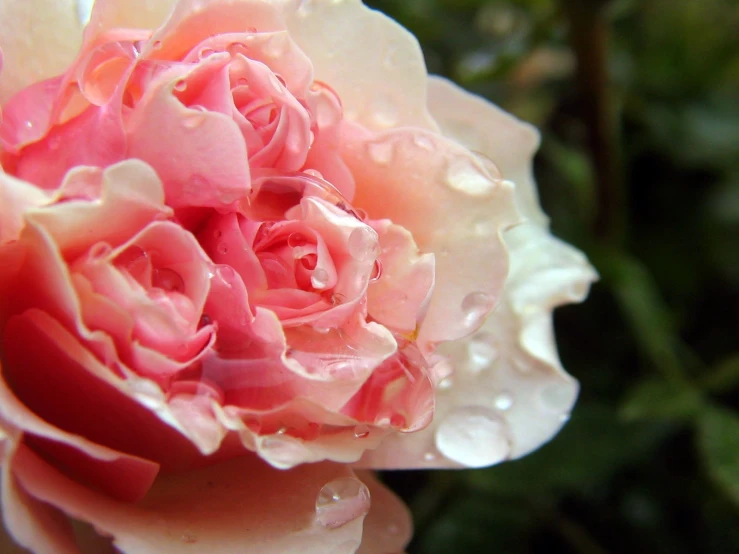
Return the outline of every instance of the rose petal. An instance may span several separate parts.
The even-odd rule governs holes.
[[[518,219],[514,205],[512,184],[498,179],[495,168],[484,164],[481,159],[452,141],[421,130],[405,128],[370,135],[356,127],[346,128],[342,152],[345,160],[357,179],[355,206],[366,210],[372,219],[389,219],[411,232],[420,250],[435,255],[436,282],[427,315],[420,328],[418,340],[424,350],[429,343],[462,338],[480,326],[497,301],[507,272],[507,256],[500,234]]]
[[[46,203],[50,200],[43,191],[23,181],[8,175],[0,168],[0,245],[16,240],[25,224],[24,217],[26,210]]]
[[[72,61],[81,44],[83,24],[78,17],[75,0],[31,0],[26,1],[0,1],[0,49],[3,61],[0,79],[0,104],[6,102],[15,92],[37,81],[46,79],[63,72]]]
[[[329,84],[335,89],[343,104],[346,117],[372,129],[383,129],[395,126],[407,125],[433,130],[437,127],[426,111],[426,71],[420,46],[412,34],[382,13],[369,9],[359,0],[324,1],[320,0],[290,0],[282,3],[283,12],[291,36],[306,53],[313,64],[316,79]]]
[[[373,472],[361,471],[356,473],[370,490],[372,502],[370,510],[364,521],[364,527],[361,546],[356,554],[384,554],[404,551],[412,535],[412,521],[410,512],[400,499],[379,481]]]
[[[351,493],[362,494],[363,486],[347,467],[334,464],[313,464],[286,471],[274,470],[254,456],[247,456],[190,473],[160,477],[146,499],[136,505],[119,503],[71,481],[27,449],[21,448],[8,464],[21,486],[33,497],[58,508],[72,516],[90,523],[101,532],[112,535],[115,546],[124,553],[137,554],[186,551],[207,554],[233,554],[247,546],[251,554],[272,554],[276,552],[287,554],[352,554],[360,544],[364,514],[362,508],[349,510],[345,520],[321,518],[315,509],[322,486],[343,487],[347,509],[352,502]]]
[[[444,135],[455,140],[472,151],[479,152],[491,159],[500,170],[504,178],[514,182],[517,206],[523,216],[536,223],[546,225],[548,219],[540,207],[531,160],[539,146],[539,134],[535,127],[514,117],[483,98],[468,92],[449,80],[436,76],[430,76],[428,82],[428,106]]]
[[[429,427],[417,433],[388,438],[378,450],[366,454],[360,465],[382,468],[485,466],[525,455],[550,439],[564,424],[577,394],[577,383],[565,373],[559,362],[552,330],[551,310],[558,305],[583,300],[596,273],[580,252],[553,237],[541,223],[546,221],[537,204],[530,166],[537,139],[531,128],[493,106],[440,79],[431,83],[432,104],[441,111],[433,113],[442,126],[469,148],[482,148],[482,153],[500,163],[504,175],[519,178],[523,187],[516,187],[518,204],[532,223],[521,224],[505,232],[504,237],[510,258],[510,270],[500,304],[478,332],[464,341],[443,345],[441,350],[449,355],[455,370],[453,377],[442,383],[437,395],[435,418]]]
[[[392,224],[388,219],[373,224],[373,228],[378,232],[382,252],[380,258],[382,270],[380,278],[369,286],[367,295],[368,301],[368,314],[380,323],[398,332],[409,334],[414,333],[422,320],[433,289],[435,278],[435,259],[433,254],[420,254],[411,234],[400,226]]]
[[[202,111],[184,106],[173,94],[176,83],[191,73],[208,72],[210,64],[223,66],[226,60],[217,54],[193,68],[174,68],[148,89],[131,117],[129,124],[129,140],[128,155],[148,162],[155,168],[165,186],[167,204],[175,208],[190,206],[219,207],[232,204],[250,191],[250,176],[245,141],[238,127],[231,117],[217,112]]]

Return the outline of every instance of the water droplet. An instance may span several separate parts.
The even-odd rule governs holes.
[[[349,236],[347,244],[348,249],[351,256],[360,261],[364,261],[376,258],[379,253],[379,241],[377,233],[369,226],[363,225],[353,230]]]
[[[480,196],[489,194],[495,187],[495,182],[487,176],[483,174],[482,169],[477,166],[471,158],[461,158],[454,161],[449,165],[446,177],[447,183],[450,187],[463,193],[475,196]]]
[[[240,42],[233,42],[228,45],[226,49],[229,54],[233,57],[240,55],[249,58],[249,52],[248,47],[244,44]]]
[[[158,268],[153,270],[152,275],[152,286],[171,292],[183,292],[185,288],[185,284],[179,273],[167,268]]]
[[[370,433],[370,429],[368,425],[361,424],[354,427],[354,437],[358,439],[362,439],[368,437]]]
[[[231,266],[227,265],[217,265],[215,273],[214,278],[217,278],[230,288],[233,286],[233,283],[236,278],[236,274],[234,270]]]
[[[493,361],[497,358],[498,354],[492,343],[494,339],[487,333],[478,333],[472,337],[468,344],[468,351],[469,361],[468,366],[471,371],[478,372],[488,368]]]
[[[33,122],[28,120],[24,122],[25,127],[29,129],[31,129],[33,126]]]
[[[183,126],[188,129],[193,129],[197,128],[202,125],[205,120],[205,115],[199,110],[197,110],[197,113],[194,113],[183,118]]]
[[[212,48],[208,47],[205,47],[200,50],[198,54],[200,59],[202,60],[211,56],[217,53],[217,51]]]
[[[317,519],[320,524],[330,529],[338,528],[365,515],[370,509],[370,491],[359,479],[352,477],[345,477],[331,481],[320,490],[315,505]]]
[[[222,234],[222,232],[220,229],[216,229],[213,234],[213,235],[216,239],[221,238]]]
[[[217,249],[218,253],[222,254],[226,254],[228,251],[228,247],[226,243],[225,242],[221,242],[217,245]]]
[[[191,544],[197,542],[197,538],[193,535],[190,533],[186,532],[181,535],[180,539],[182,542]]]
[[[377,164],[383,166],[389,165],[392,161],[394,156],[395,150],[393,143],[385,141],[381,142],[376,142],[368,143],[367,148],[370,158]]]
[[[436,432],[435,439],[437,449],[447,458],[460,464],[470,467],[482,467],[494,464],[505,460],[509,455],[511,448],[507,425],[495,412],[484,407],[478,406],[469,406],[454,410],[442,420]]]
[[[287,239],[287,243],[290,248],[299,248],[305,246],[307,243],[307,239],[303,234],[299,233],[291,233]]]
[[[372,271],[370,275],[370,281],[375,282],[379,280],[382,276],[383,268],[381,261],[379,259],[374,262]]]
[[[543,406],[546,410],[557,413],[562,412],[569,412],[577,396],[577,387],[573,383],[567,382],[560,383],[549,385],[543,388],[540,393],[540,399]]]
[[[175,82],[173,89],[178,92],[182,92],[186,90],[187,88],[187,81],[184,79],[180,79]]]
[[[503,411],[507,411],[512,407],[514,403],[514,399],[511,393],[507,392],[501,392],[495,397],[494,402],[495,407],[499,410]]]
[[[329,276],[326,270],[318,268],[313,271],[311,278],[311,284],[313,288],[318,289],[323,289],[327,287],[329,279]]]
[[[465,323],[468,328],[476,328],[481,324],[491,311],[494,305],[494,298],[489,294],[482,292],[474,292],[467,295],[462,301],[461,308],[464,315]]]
[[[431,138],[420,132],[414,136],[413,141],[416,146],[422,149],[429,151],[433,151],[434,147],[434,144]]]
[[[161,40],[155,40],[152,44],[152,48],[155,50],[157,50],[161,49],[162,44]]]
[[[391,99],[385,96],[377,95],[371,103],[370,109],[374,122],[380,127],[386,128],[394,126],[398,123],[398,109]]]
[[[453,379],[450,377],[446,377],[439,382],[438,387],[441,390],[446,390],[450,389],[453,385]]]
[[[289,45],[288,38],[286,33],[276,33],[267,40],[264,46],[264,51],[267,56],[274,58],[280,58],[287,50]]]
[[[431,462],[437,459],[437,455],[433,452],[426,452],[423,457],[423,459],[427,462]]]
[[[90,20],[93,5],[95,0],[77,0],[77,16],[79,21],[81,25],[86,25]]]

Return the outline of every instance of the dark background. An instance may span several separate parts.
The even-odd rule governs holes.
[[[535,168],[544,208],[551,215],[553,232],[586,252],[602,276],[585,304],[560,308],[554,316],[563,364],[582,384],[581,396],[569,424],[555,440],[527,458],[484,470],[389,472],[383,477],[412,507],[417,530],[409,554],[488,553],[604,554],[609,553],[691,554],[739,552],[739,290],[739,1],[729,0],[365,0],[408,27],[421,40],[430,72],[444,74],[540,127],[544,137]]]

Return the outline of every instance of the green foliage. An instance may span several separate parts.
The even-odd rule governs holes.
[[[520,460],[476,471],[388,473],[387,480],[411,506],[418,529],[408,554],[487,553],[603,554],[607,553],[724,554],[739,552],[739,378],[739,60],[736,38],[739,27],[739,3],[731,0],[365,0],[411,29],[420,39],[430,71],[450,77],[542,128],[543,144],[535,166],[542,200],[556,234],[585,250],[602,276],[585,305],[562,308],[554,316],[563,364],[582,384],[581,398],[570,422],[550,444]],[[610,87],[599,91],[618,124],[612,129],[602,127],[582,110],[583,74],[571,29],[590,29],[603,24]],[[588,145],[594,129],[603,134],[613,174],[607,176]],[[623,224],[623,232],[612,233],[600,227],[605,209]]]

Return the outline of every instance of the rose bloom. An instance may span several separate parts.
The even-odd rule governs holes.
[[[580,253],[552,237],[537,201],[530,164],[539,139],[534,129],[440,78],[428,77],[416,39],[392,21],[355,0],[97,0],[1,0],[0,45],[2,51],[0,149],[0,447],[5,538],[35,553],[111,552],[290,553],[382,553],[402,551],[411,536],[409,515],[398,499],[374,478],[370,469],[480,467],[523,456],[551,438],[567,420],[578,386],[560,367],[552,334],[551,309],[583,298],[595,274]]]

